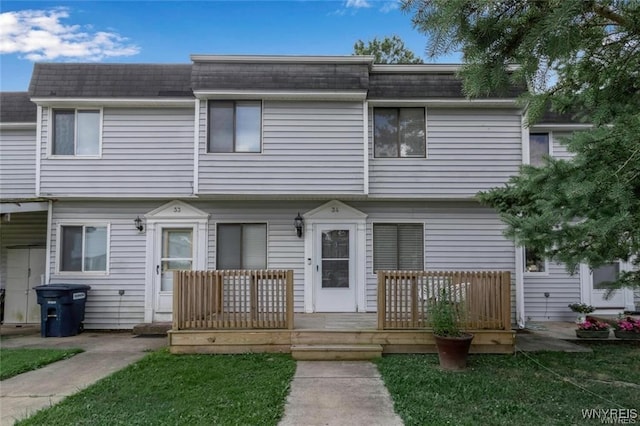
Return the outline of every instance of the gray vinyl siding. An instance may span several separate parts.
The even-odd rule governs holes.
[[[35,197],[36,161],[36,131],[35,126],[30,129],[4,129],[0,130],[0,198],[7,199],[12,199],[31,198]]]
[[[393,223],[424,223],[424,260],[425,270],[466,270],[470,271],[503,270],[512,272],[512,283],[515,283],[515,251],[513,243],[502,236],[504,225],[493,211],[473,203],[448,203],[436,202],[426,203],[404,202],[392,203],[356,203],[350,204],[368,214],[366,240],[366,303],[368,311],[377,311],[377,276],[373,271],[373,238],[372,234],[373,224],[378,222]],[[514,318],[515,306],[512,292],[512,315]]]
[[[47,215],[46,211],[40,212],[12,213],[8,222],[4,221],[0,222],[0,288],[6,288],[7,257],[7,248],[15,246],[37,246],[44,247],[46,243]]]
[[[194,108],[103,108],[102,158],[52,158],[47,156],[49,149],[49,119],[50,109],[43,108],[42,133],[41,192],[43,196],[110,197],[135,196],[156,197],[185,196],[192,194],[193,170]]]
[[[516,110],[463,109],[449,109],[427,108],[427,158],[374,158],[373,123],[373,107],[369,112],[370,179],[369,192],[371,197],[400,198],[471,198],[479,191],[502,185],[512,176],[517,174],[522,161],[522,133],[520,113]]]
[[[568,309],[567,304],[581,302],[580,277],[579,272],[573,275],[569,274],[563,264],[549,262],[549,273],[537,275],[528,273],[524,273],[524,293],[526,321],[570,321],[575,320],[575,314]],[[549,299],[544,296],[545,292],[549,292]]]
[[[560,143],[560,138],[564,138],[570,136],[572,132],[563,132],[555,131],[551,133],[552,145],[552,156],[559,159],[570,160],[575,154],[568,152],[566,145]]]
[[[361,102],[281,101],[266,100],[263,104],[262,153],[207,153],[207,101],[201,101],[199,136],[199,193],[207,194],[364,194],[364,179],[363,106]]]

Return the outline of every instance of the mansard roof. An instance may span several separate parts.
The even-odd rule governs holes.
[[[148,64],[62,63],[37,63],[35,65],[28,93],[34,98],[60,98],[64,97],[81,98],[132,98],[193,97],[191,86],[191,64]]]
[[[0,123],[36,123],[36,115],[37,108],[35,104],[31,102],[27,92],[0,92]]]

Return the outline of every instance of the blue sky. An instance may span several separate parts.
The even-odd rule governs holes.
[[[359,0],[217,1],[2,1],[0,7],[0,91],[22,91],[27,89],[34,61],[164,63],[190,63],[189,54],[270,54],[351,55],[355,41],[394,35],[401,36],[408,48],[424,58],[426,37],[412,28],[410,16],[399,11],[397,0]],[[437,62],[452,62],[456,58],[440,58]]]

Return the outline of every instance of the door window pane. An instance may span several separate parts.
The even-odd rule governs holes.
[[[184,230],[165,230],[165,240],[167,243],[164,248],[163,258],[192,258],[192,230]]]
[[[593,289],[607,289],[607,286],[603,283],[610,282],[616,280],[619,273],[620,266],[618,262],[615,263],[607,264],[593,270]]]
[[[52,153],[54,155],[74,155],[75,111],[73,110],[56,110],[54,113],[54,130]]]
[[[261,104],[258,102],[238,102],[236,106],[236,133],[235,152],[260,152],[261,128]]]
[[[322,231],[322,258],[349,258],[349,230],[334,230],[330,231]]]
[[[549,143],[549,135],[546,133],[532,133],[529,138],[530,164],[534,166],[542,166],[544,163],[543,158],[545,155],[549,155],[550,150]]]
[[[349,288],[349,259],[337,260],[330,260],[322,259],[322,288]]]
[[[78,123],[77,134],[77,155],[99,155],[99,144],[100,122],[100,111],[78,111],[77,118]]]

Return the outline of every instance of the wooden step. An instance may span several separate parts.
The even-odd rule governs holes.
[[[291,351],[292,357],[297,360],[369,360],[381,357],[383,349],[381,345],[371,344],[357,344],[353,345],[339,344],[319,344],[317,345],[291,345]]]

